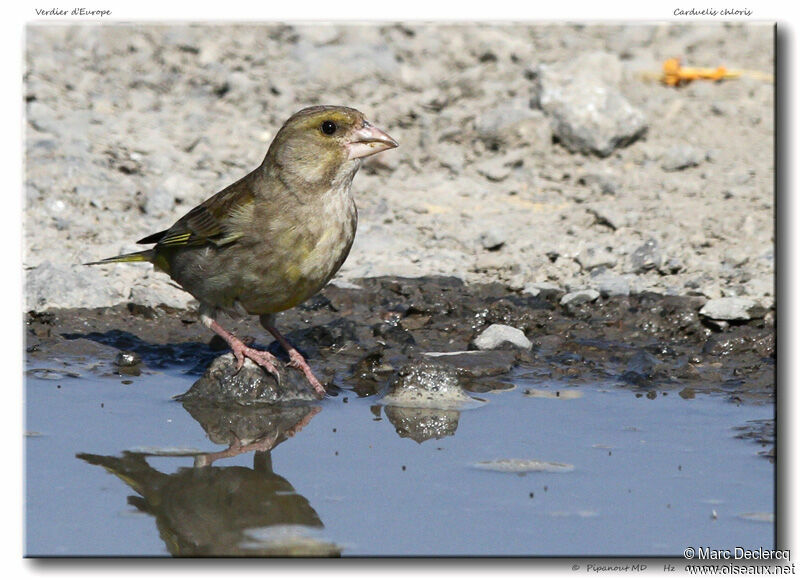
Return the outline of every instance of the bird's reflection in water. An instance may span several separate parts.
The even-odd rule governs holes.
[[[262,408],[226,408],[184,404],[187,410],[204,428],[213,442],[229,445],[224,451],[206,453],[144,452],[125,451],[119,456],[103,456],[83,453],[76,456],[91,464],[101,466],[124,481],[137,495],[128,497],[129,504],[155,517],[160,535],[173,556],[339,556],[342,548],[321,538],[323,523],[306,498],[297,493],[289,481],[273,472],[271,454],[272,449],[302,429],[321,408],[306,405]],[[194,467],[181,467],[174,473],[162,473],[148,464],[148,457],[194,457]],[[215,466],[213,462],[253,451],[253,467],[231,466]]]

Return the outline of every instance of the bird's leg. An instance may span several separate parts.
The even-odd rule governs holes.
[[[275,377],[279,385],[281,382],[280,375],[276,367],[277,360],[270,352],[254,349],[246,345],[238,338],[221,327],[214,319],[207,315],[201,314],[201,322],[206,326],[226,341],[230,347],[237,361],[237,372],[242,368],[245,358],[249,358],[264,368]]]
[[[300,352],[289,343],[281,334],[274,325],[274,318],[270,315],[260,317],[261,325],[273,335],[288,354],[290,358],[289,365],[302,371],[310,384],[320,398],[324,397],[327,393],[320,381],[316,377],[308,364]]]

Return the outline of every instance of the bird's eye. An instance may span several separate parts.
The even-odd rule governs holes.
[[[327,135],[333,135],[336,131],[337,127],[335,123],[329,120],[327,120],[322,123],[321,128],[322,132]]]

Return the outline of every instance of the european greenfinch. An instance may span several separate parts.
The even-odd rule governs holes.
[[[275,314],[302,303],[323,288],[345,262],[353,242],[357,223],[357,208],[351,193],[351,184],[365,157],[399,146],[395,140],[366,120],[362,112],[343,106],[316,106],[303,109],[289,118],[276,135],[259,167],[188,212],[168,229],[143,238],[138,243],[156,245],[150,249],[108,258],[91,264],[118,262],[149,262],[169,276],[199,301],[201,322],[225,340],[231,348],[240,369],[246,356],[280,379],[273,354],[251,348],[221,326],[217,320],[219,312],[258,315],[261,323],[290,355],[290,365],[302,371],[320,398],[326,391],[301,354],[275,328]]]

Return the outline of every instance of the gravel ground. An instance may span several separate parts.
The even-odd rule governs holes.
[[[774,304],[773,82],[748,76],[718,83],[700,81],[675,89],[641,77],[643,71],[658,73],[665,58],[679,57],[689,65],[773,72],[773,28],[771,24],[487,25],[404,24],[322,25],[31,25],[26,33],[24,270],[26,310],[106,306],[127,302],[183,308],[192,298],[144,265],[85,267],[80,263],[135,249],[134,240],[167,227],[198,203],[258,165],[281,122],[304,106],[320,103],[354,105],[401,143],[401,147],[371,159],[354,181],[361,219],[355,245],[337,281],[384,275],[455,275],[468,282],[501,282],[508,290],[538,293],[554,285],[563,291],[593,290],[609,296],[647,291],[705,297],[744,296],[769,309]]]

